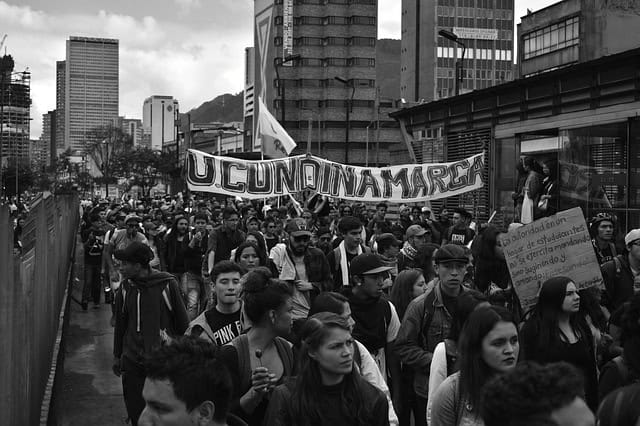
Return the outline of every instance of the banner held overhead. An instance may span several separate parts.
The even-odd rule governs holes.
[[[455,162],[412,165],[401,165],[378,168],[345,165],[308,155],[261,161],[253,161],[215,156],[196,150],[189,150],[187,158],[187,183],[191,191],[209,192],[252,199],[289,194],[309,189],[327,196],[356,201],[416,202],[446,198],[481,188],[484,184],[482,177],[484,166],[484,152]]]

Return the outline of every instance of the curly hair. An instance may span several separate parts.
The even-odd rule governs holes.
[[[583,397],[583,381],[580,372],[571,364],[564,362],[551,363],[543,366],[534,362],[526,362],[517,365],[512,371],[497,376],[488,382],[483,389],[480,413],[486,426],[556,425],[550,418],[552,412],[571,403],[578,397]]]
[[[262,267],[258,267],[246,274],[243,291],[244,309],[246,316],[255,324],[261,322],[269,310],[276,310],[284,305],[292,296],[292,289],[284,282],[280,280],[272,278],[272,275],[268,268]]]
[[[187,411],[192,411],[205,401],[212,401],[215,405],[214,420],[219,421],[225,421],[229,409],[232,390],[232,382],[226,366],[218,358],[218,347],[202,339],[189,336],[181,336],[172,340],[170,344],[162,346],[151,353],[145,361],[145,368],[147,380],[159,381],[170,380],[175,396],[186,405]]]

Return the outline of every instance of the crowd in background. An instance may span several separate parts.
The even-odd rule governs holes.
[[[602,213],[588,221],[594,249],[603,272],[604,286],[584,289],[567,277],[552,277],[543,283],[536,307],[523,313],[500,245],[500,235],[508,230],[476,221],[463,209],[433,211],[429,206],[394,206],[393,220],[386,203],[368,204],[332,200],[316,195],[304,201],[217,199],[184,200],[180,197],[84,201],[82,236],[85,258],[84,310],[100,304],[102,294],[113,309],[115,373],[122,374],[125,403],[133,424],[166,424],[145,389],[154,383],[149,363],[174,341],[188,353],[205,340],[218,348],[212,352],[223,368],[228,400],[216,394],[178,395],[189,413],[203,402],[217,397],[210,424],[291,425],[296,424],[437,425],[595,424],[594,413],[600,412],[601,424],[632,424],[608,415],[619,401],[637,399],[640,355],[640,230],[618,231],[615,217]],[[172,384],[193,388],[194,384],[174,378]]]

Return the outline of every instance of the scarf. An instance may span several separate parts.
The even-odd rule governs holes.
[[[408,259],[410,260],[414,260],[417,254],[417,250],[409,244],[405,244],[405,246],[400,250],[403,255]]]
[[[342,277],[342,282],[343,286],[349,286],[349,273],[347,255],[345,245],[343,240],[338,247],[340,255],[340,266]],[[362,254],[362,247],[358,244],[357,251],[357,255]]]

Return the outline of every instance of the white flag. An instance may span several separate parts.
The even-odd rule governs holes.
[[[259,98],[259,119],[257,133],[261,141],[263,154],[271,158],[280,158],[287,157],[293,150],[296,146],[295,142],[288,134],[278,121],[271,114],[261,98]]]

